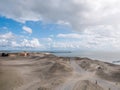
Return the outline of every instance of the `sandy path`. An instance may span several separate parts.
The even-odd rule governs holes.
[[[120,90],[120,87],[116,85],[116,86],[114,82],[110,82],[96,77],[94,76],[94,73],[88,72],[84,70],[77,64],[74,59],[70,59],[71,65],[77,73],[78,72],[82,77],[78,79],[78,82],[79,80],[85,80],[85,79],[91,81],[91,82],[95,83],[96,81],[96,80],[99,86],[103,87],[105,90],[109,90],[110,87],[110,90]],[[74,83],[74,85],[71,86],[74,86],[77,83],[77,79],[76,82]],[[69,90],[69,89],[66,89],[66,90]],[[73,90],[72,88],[71,90]],[[91,79],[92,79],[92,80]],[[72,87],[73,88],[73,87]]]
[[[56,90],[73,90],[74,87],[79,80],[85,80],[83,79],[87,77],[87,75],[85,76],[82,75],[87,72],[81,68],[76,62],[74,59],[75,58],[70,58],[70,63],[72,67],[74,70],[74,74],[68,81],[67,79],[67,83],[66,81],[63,85],[60,85],[59,88],[58,86]]]
[[[95,78],[91,78],[93,79],[89,81],[94,82],[97,80],[97,84],[102,87],[106,90],[109,90],[110,87],[110,90],[120,90],[120,87],[116,85],[115,84],[114,82],[110,82],[105,80],[103,80],[99,78],[93,77]]]
[[[120,90],[120,87],[116,85],[115,84],[115,83],[104,80],[101,79],[96,77],[93,72],[90,72],[86,71],[79,66],[74,59],[75,58],[71,58],[70,61],[70,63],[73,69],[74,69],[74,73],[76,73],[68,80],[62,85],[56,88],[58,89],[55,90],[74,90],[74,86],[81,80],[88,80],[93,83],[96,83],[97,80],[97,85],[98,85],[104,88],[104,90],[109,90],[110,87],[110,90]]]
[[[81,68],[76,62],[73,57],[72,59],[71,57],[70,62],[70,63],[75,72],[80,73],[78,74],[83,74],[87,72]]]

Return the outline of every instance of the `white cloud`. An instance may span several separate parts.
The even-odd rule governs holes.
[[[67,1],[63,0],[35,0],[37,1],[31,0],[1,0],[0,3],[0,15],[5,17],[14,19],[15,20],[20,22],[33,21],[38,21],[40,20],[49,22],[53,22],[59,24],[63,24],[63,25],[67,24],[69,27],[71,24],[72,29],[81,32],[81,34],[74,34],[76,33],[70,34],[60,34],[56,37],[63,38],[69,38],[80,39],[79,42],[80,46],[79,44],[77,47],[91,47],[96,48],[94,47],[107,48],[114,48],[119,49],[120,47],[120,4],[120,0],[65,0]],[[68,47],[70,46],[66,44],[68,44],[72,45],[69,47],[76,47],[74,43],[70,42],[73,44],[67,43],[63,44],[65,42],[61,42],[62,44],[59,44],[64,47]],[[32,33],[32,29],[28,28],[26,29],[24,26],[25,31],[29,32],[27,33]],[[1,37],[7,38],[13,36],[9,34],[10,35],[4,36],[0,36]],[[56,43],[55,46],[56,46],[60,45]],[[30,40],[25,42],[29,42],[30,44]],[[77,42],[78,44],[78,41],[76,41]]]
[[[9,46],[9,41],[5,39],[0,39],[0,47],[5,47]]]
[[[75,46],[74,42],[68,42],[70,41],[66,42],[54,42],[52,47],[56,49],[70,49],[68,48],[72,49],[74,49],[72,48],[76,49],[76,44]]]
[[[12,48],[16,49],[19,48],[25,49],[29,48],[27,49],[31,48],[36,49],[34,48],[41,49],[45,49],[45,46],[41,43],[39,39],[36,38],[28,39],[25,37],[24,36],[22,37],[18,35],[17,36],[12,33],[13,32],[7,32],[9,33],[1,34],[0,37],[0,50],[2,48],[6,49],[4,48],[8,49],[7,48],[13,49]]]
[[[25,26],[24,25],[22,29],[27,32],[31,34],[32,34],[32,29],[29,27]]]
[[[20,46],[22,47],[35,48],[41,48],[42,47],[42,43],[41,45],[39,41],[37,38],[34,38],[31,40],[24,39],[21,43]]]
[[[58,34],[57,37],[62,38],[67,38],[80,39],[81,37],[81,35],[80,34],[72,33],[70,34]]]
[[[50,21],[63,24],[68,24],[72,26],[74,30],[76,30],[80,31],[87,27],[85,26],[98,25],[103,25],[108,24],[112,25],[115,24],[119,24],[120,20],[120,10],[119,12],[120,5],[120,1],[118,0],[72,0],[68,1],[60,0],[39,0],[33,1],[35,0],[22,0],[18,1],[10,0],[12,1],[7,0],[3,0],[1,1],[0,2],[0,15],[8,17],[20,22],[31,21],[37,21],[41,20],[46,21]],[[8,5],[9,2],[9,7]],[[49,1],[49,5],[48,3]]]
[[[12,32],[7,32],[9,33],[1,34],[0,35],[0,47],[5,47],[5,48],[11,45],[10,44],[10,43],[15,37]]]
[[[98,50],[98,49],[101,50],[120,50],[120,27],[118,24],[115,29],[112,25],[100,25],[98,26],[93,26],[86,28],[83,32],[79,34],[75,33],[67,34],[58,34],[57,37],[62,39],[63,37],[63,41],[61,42],[56,42],[58,43],[54,45],[57,47],[58,46],[59,48],[59,44],[62,48],[62,46],[65,47],[69,47],[67,48],[71,47],[80,49],[81,48],[85,48],[83,49],[87,48],[95,50],[95,49]],[[61,43],[63,44],[60,44]]]
[[[62,20],[60,20],[56,23],[62,25],[70,26],[70,23]]]
[[[42,41],[47,42],[52,42],[53,41],[52,38],[41,38]]]
[[[0,39],[9,39],[14,38],[14,36],[12,32],[7,32],[9,33],[2,34],[0,35]]]
[[[15,41],[11,41],[11,46],[14,47],[20,47],[20,44]]]

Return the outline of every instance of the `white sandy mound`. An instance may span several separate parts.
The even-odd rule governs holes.
[[[103,88],[96,84],[94,84],[87,80],[82,80],[84,81],[80,81],[75,85],[73,90],[103,90]]]

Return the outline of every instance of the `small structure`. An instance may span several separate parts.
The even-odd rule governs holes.
[[[30,55],[30,53],[26,52],[14,53],[8,53],[2,52],[1,54],[0,52],[0,56],[3,57],[14,57],[21,56],[26,57]]]
[[[15,57],[19,54],[16,53],[9,53],[9,57]]]
[[[98,70],[102,70],[102,67],[100,65],[95,68]]]
[[[7,53],[2,53],[1,55],[2,57],[6,57],[10,55]]]
[[[102,69],[99,65],[99,67],[96,68],[100,70]]]
[[[28,53],[24,51],[24,52],[19,53],[19,56],[24,56],[25,57],[29,56],[29,53]]]

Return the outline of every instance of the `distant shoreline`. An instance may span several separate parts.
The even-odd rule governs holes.
[[[72,51],[39,51],[35,50],[37,51],[32,50],[34,51],[30,50],[1,50],[0,52],[3,53],[1,52],[8,53],[14,53],[25,52],[29,52],[42,53],[72,53]]]
[[[76,51],[69,51],[61,50],[47,51],[32,50],[0,50],[0,53],[19,53],[23,52],[34,53],[48,53],[53,54],[59,57],[84,57],[82,58],[86,57],[90,58],[94,60],[98,60],[111,63],[116,64],[120,64],[120,62],[115,62],[118,60],[119,60],[120,57],[119,54],[114,53],[116,54],[112,53],[104,53],[90,52],[86,52],[86,53],[81,51],[77,52],[78,51],[74,52]]]

